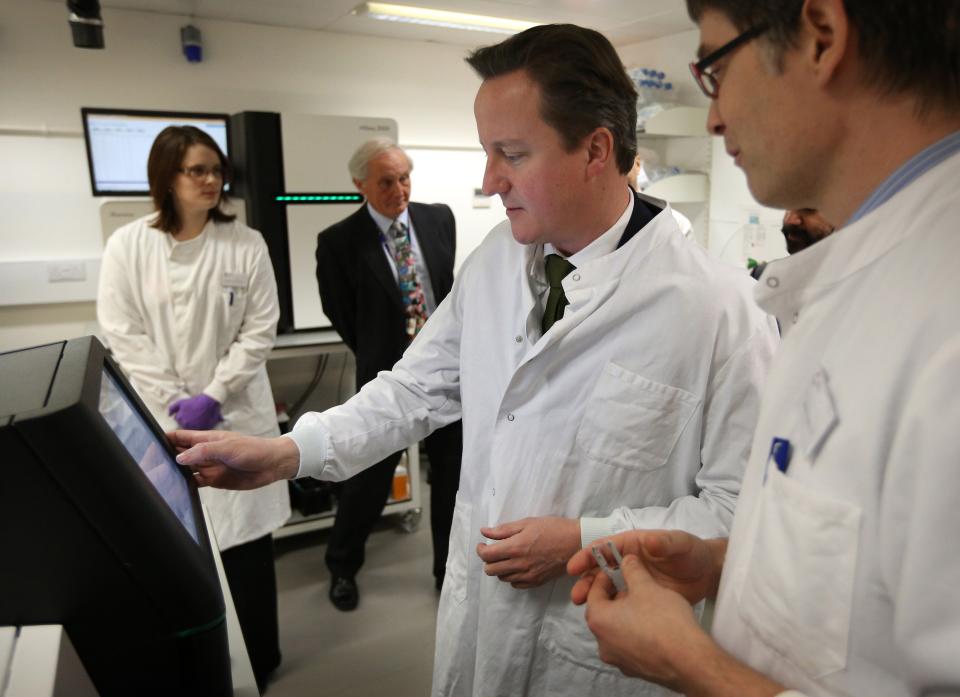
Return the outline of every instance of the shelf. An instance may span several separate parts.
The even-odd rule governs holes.
[[[637,132],[638,137],[676,136],[695,137],[706,137],[710,135],[706,129],[707,117],[708,113],[707,109],[697,107],[677,106],[660,112],[647,119],[644,129]]]
[[[313,531],[332,528],[334,522],[336,510],[330,510],[306,516],[294,509],[287,523],[273,532],[273,538],[278,539]],[[388,500],[381,515],[384,516],[403,513],[420,508],[419,502],[412,497],[402,500]]]
[[[406,449],[405,465],[408,475],[409,497],[399,500],[389,498],[382,512],[383,516],[395,514],[414,514],[418,519],[421,506],[419,442]],[[285,524],[273,532],[273,537],[277,539],[308,532],[332,527],[336,513],[335,509],[323,511],[310,515],[305,516],[293,508],[290,519]]]
[[[643,189],[644,194],[667,201],[669,203],[682,203],[703,202],[707,200],[709,191],[708,176],[702,173],[684,173],[666,177],[655,182]]]

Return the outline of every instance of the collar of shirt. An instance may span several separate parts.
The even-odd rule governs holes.
[[[374,209],[372,205],[368,202],[366,205],[371,216],[379,228],[385,239],[389,240],[388,231],[394,220],[385,216]],[[405,208],[404,210],[395,220],[400,222],[407,226],[408,230],[410,229],[409,208]]]
[[[801,310],[849,277],[871,265],[923,226],[889,223],[890,210],[885,206],[877,208],[800,252],[768,263],[754,291],[755,299],[761,308],[777,317],[784,329],[797,320]],[[899,187],[897,193],[916,196],[911,190],[918,184],[919,175],[912,179],[909,187]],[[960,155],[960,150],[946,161],[939,161],[940,167],[958,167],[953,163]],[[900,197],[891,199],[887,197],[886,203],[896,205]]]
[[[626,207],[619,219],[607,230],[581,250],[567,258],[570,263],[579,269],[591,261],[602,257],[615,251],[632,215],[635,203],[635,199],[631,192],[628,198]],[[543,248],[543,254],[540,258],[539,263],[534,264],[534,277],[539,281],[545,284],[545,268],[543,260],[547,254],[557,254],[564,256],[550,243],[544,243]]]
[[[880,206],[923,174],[945,160],[960,151],[960,131],[957,131],[929,146],[912,157],[891,174],[864,202],[847,222],[846,225],[851,225]]]

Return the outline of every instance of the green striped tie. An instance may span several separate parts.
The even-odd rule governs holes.
[[[563,316],[565,308],[568,304],[562,285],[562,280],[576,267],[567,260],[556,254],[548,254],[545,259],[545,267],[546,275],[550,288],[542,321],[542,333],[545,334],[553,324]]]

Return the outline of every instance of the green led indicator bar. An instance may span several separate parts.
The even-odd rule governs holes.
[[[363,196],[357,193],[293,193],[291,194],[279,194],[274,196],[275,202],[283,205],[298,204],[326,204],[363,203]]]

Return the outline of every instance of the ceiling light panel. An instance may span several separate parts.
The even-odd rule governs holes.
[[[360,15],[379,20],[410,23],[445,28],[505,34],[513,34],[537,25],[538,23],[498,17],[432,9],[428,8],[373,2],[366,2],[354,9],[354,14]]]

